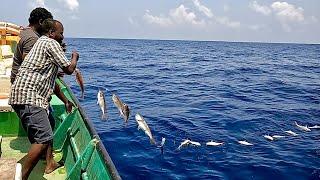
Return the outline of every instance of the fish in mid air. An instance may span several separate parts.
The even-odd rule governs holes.
[[[84,98],[84,80],[80,70],[77,68],[75,70],[76,80],[80,87],[81,91],[81,98]]]
[[[198,142],[194,141],[190,141],[191,145],[197,146],[201,146],[202,145]]]
[[[219,146],[225,144],[222,142],[215,142],[211,140],[211,141],[206,143],[207,146]]]
[[[195,141],[191,141],[190,139],[187,139],[185,140],[181,143],[177,149],[179,150],[184,146],[192,145],[197,146],[201,146],[201,144],[200,143]]]
[[[138,130],[142,129],[149,138],[151,143],[155,145],[156,144],[155,140],[152,135],[151,131],[149,127],[144,119],[141,115],[137,113],[135,116],[136,121],[138,124]]]
[[[295,120],[295,125],[300,129],[304,131],[311,131],[306,124],[306,126],[299,125]]]
[[[189,139],[184,140],[180,145],[179,145],[177,149],[179,150],[184,146],[189,146],[187,145],[191,144],[191,140]]]
[[[104,120],[107,119],[106,110],[106,104],[104,92],[101,90],[100,89],[97,95],[97,100],[98,98],[97,103],[100,107],[102,112],[101,120],[102,119]]]
[[[298,136],[298,134],[290,130],[286,131],[284,131],[288,134],[294,136]]]
[[[253,144],[248,142],[244,140],[240,141],[238,141],[238,143],[244,145],[248,146],[252,146]]]
[[[163,148],[166,141],[166,138],[162,137],[162,139],[160,145],[158,146],[161,150],[161,154],[163,154]]]
[[[286,137],[285,136],[279,135],[273,135],[272,137],[274,140],[282,138]]]
[[[320,129],[320,125],[315,125],[310,127],[308,128],[310,129]]]
[[[159,146],[161,149],[164,145],[166,141],[166,138],[162,137],[162,138],[161,142]]]
[[[273,141],[274,139],[272,136],[268,135],[264,135],[264,139],[265,138],[268,140]]]
[[[119,97],[115,94],[113,94],[112,97],[112,99],[115,105],[118,109],[120,114],[124,119],[125,123],[127,123],[130,115],[130,111],[129,106],[121,101]]]

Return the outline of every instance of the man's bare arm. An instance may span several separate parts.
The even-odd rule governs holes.
[[[63,72],[64,72],[69,75],[71,75],[74,71],[76,67],[78,59],[79,59],[79,55],[78,53],[74,51],[73,53],[72,51],[71,63],[70,65],[64,68],[63,67]]]
[[[65,105],[66,109],[66,110],[69,114],[72,110],[72,106],[74,106],[72,102],[68,100],[61,90],[58,84],[55,84],[54,93]]]

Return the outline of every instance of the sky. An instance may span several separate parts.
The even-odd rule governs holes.
[[[165,39],[219,41],[248,42],[279,42],[320,44],[320,0],[287,0],[283,1],[271,0],[154,0],[39,0],[3,0],[0,4],[0,21],[5,21],[24,26],[28,26],[28,18],[31,10],[37,7],[45,7],[53,14],[54,18],[60,21],[64,24],[65,32],[65,37],[94,38],[131,39]]]

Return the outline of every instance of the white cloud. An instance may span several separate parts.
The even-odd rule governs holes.
[[[258,1],[254,1],[250,3],[249,6],[249,7],[255,11],[264,15],[269,15],[271,13],[271,9],[269,7],[260,5],[256,2]]]
[[[230,9],[231,8],[227,5],[225,5],[223,6],[224,12],[228,12]]]
[[[150,11],[148,10],[146,10],[146,12],[143,17],[144,20],[150,24],[155,24],[165,27],[171,25],[172,25],[172,21],[168,18],[164,17],[159,17],[151,15],[150,16]]]
[[[195,4],[196,7],[210,19],[201,19],[197,17],[196,13],[187,8],[182,4],[178,7],[169,11],[169,13],[166,17],[162,15],[158,16],[151,15],[150,11],[148,9],[146,12],[143,17],[144,21],[145,21],[150,24],[155,24],[160,26],[165,27],[180,25],[191,25],[194,27],[201,27],[199,28],[207,27],[211,24],[217,23],[224,26],[231,28],[239,28],[241,25],[241,23],[237,21],[233,21],[228,18],[230,17],[222,17],[216,16],[212,13],[210,9],[201,5],[198,0],[193,0]]]
[[[44,0],[36,0],[35,3],[36,6],[39,7],[45,7],[45,3]]]
[[[197,21],[197,17],[194,12],[189,11],[189,9],[184,7],[184,5],[180,5],[179,7],[173,10],[171,10],[170,15],[172,19],[176,22],[180,24],[188,24],[199,25],[203,25],[206,23],[202,20],[203,21]]]
[[[151,24],[155,24],[163,27],[167,27],[172,25],[183,24],[199,26],[201,26],[205,25],[205,21],[203,20],[197,20],[197,17],[194,12],[191,11],[183,5],[181,5],[175,9],[170,10],[168,17],[162,16],[164,15],[156,16],[151,15],[149,10],[146,10],[146,12],[143,17],[143,18],[147,23]]]
[[[225,25],[232,28],[236,28],[240,27],[241,23],[237,21],[232,21],[227,17],[215,17],[216,21],[221,24],[224,25]]]
[[[64,4],[64,6],[66,6],[69,10],[73,11],[78,9],[79,5],[79,4],[78,0],[58,0],[59,2]]]
[[[193,0],[194,5],[197,7],[200,12],[204,13],[207,17],[212,18],[213,16],[213,15],[210,9],[205,6],[199,3],[201,2],[198,0]]]
[[[275,2],[271,4],[272,9],[276,12],[276,15],[280,21],[285,22],[291,21],[292,22],[302,22],[304,19],[304,9],[300,7],[296,8],[295,6],[286,2]]]

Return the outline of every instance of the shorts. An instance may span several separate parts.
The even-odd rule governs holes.
[[[53,140],[53,131],[52,129],[47,111],[43,108],[31,105],[12,105],[13,108],[22,122],[22,125],[26,132],[27,132],[28,138],[31,144],[46,144]]]

